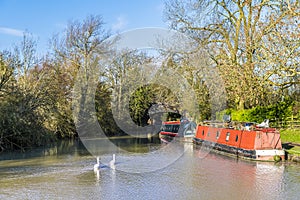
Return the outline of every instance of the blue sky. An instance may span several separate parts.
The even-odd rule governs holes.
[[[83,20],[89,15],[102,15],[107,30],[111,30],[112,33],[126,31],[134,28],[153,27],[167,27],[163,20],[163,10],[164,0],[77,0],[0,0],[0,50],[11,49],[14,44],[18,44],[22,39],[24,31],[31,33],[38,42],[38,51],[44,51],[49,47],[47,47],[49,39],[56,33],[59,33],[63,31],[70,20]]]

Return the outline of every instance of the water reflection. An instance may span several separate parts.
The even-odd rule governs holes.
[[[208,192],[207,196],[215,196],[216,198],[231,199],[231,198],[238,199],[281,199],[282,192],[283,177],[285,166],[283,163],[277,163],[257,162],[241,160],[230,158],[210,152],[203,160],[200,155],[202,154],[198,148],[195,152],[200,161],[198,166],[203,173],[201,173],[201,178],[207,183],[203,186]],[[214,186],[215,190],[211,190],[211,186]],[[198,179],[194,184],[199,181]]]
[[[84,146],[79,140],[62,140],[64,141],[59,141],[55,144],[43,147],[33,149],[29,150],[24,153],[22,153],[18,151],[2,153],[0,155],[0,160],[14,160],[32,158],[36,157],[37,158],[47,156],[59,156],[67,154],[73,154],[71,155],[81,156],[88,155],[89,153]]]
[[[121,168],[136,166],[137,168],[147,166],[147,163],[140,163],[130,166],[125,158],[132,160],[145,154],[145,148],[155,156],[164,159],[166,155],[154,153],[156,148],[165,149],[165,145],[152,143],[133,145],[134,152],[119,151],[116,155],[116,170],[104,166],[99,171],[93,172],[93,166],[96,162],[95,157],[86,152],[82,146],[75,142],[73,146],[64,144],[70,151],[64,150],[59,147],[51,153],[43,154],[39,157],[30,153],[20,159],[8,160],[9,155],[1,155],[0,168],[0,199],[126,199],[241,199],[298,199],[300,192],[300,165],[280,163],[276,164],[272,163],[252,162],[230,158],[210,152],[205,158],[200,158],[201,150],[193,147],[191,143],[181,143],[185,154],[168,166],[152,172],[142,173],[128,173]],[[112,159],[112,152],[103,149],[102,158]],[[156,165],[161,165],[158,158]],[[140,145],[140,153],[138,150]]]

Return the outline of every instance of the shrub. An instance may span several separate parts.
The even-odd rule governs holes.
[[[249,109],[241,110],[227,109],[222,111],[217,114],[217,118],[218,120],[222,120],[222,116],[225,114],[230,114],[231,116],[231,120],[233,121],[250,122],[257,122],[259,123],[266,119],[268,119],[271,121],[286,121],[288,117],[292,115],[293,103],[291,100],[287,99],[286,100],[278,103],[267,106],[259,106]]]

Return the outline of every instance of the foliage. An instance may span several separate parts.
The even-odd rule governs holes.
[[[106,136],[115,136],[124,135],[123,131],[119,129],[119,128],[114,120],[111,105],[111,93],[108,86],[104,83],[99,83],[95,94],[95,103],[96,115],[99,123],[102,129]]]
[[[82,22],[74,21],[69,24],[64,36],[62,38],[56,37],[52,39],[53,52],[52,56],[49,55],[43,59],[37,57],[36,52],[36,42],[32,39],[31,35],[26,33],[20,45],[15,47],[13,52],[0,52],[0,92],[0,150],[15,149],[19,148],[23,150],[28,147],[43,145],[57,138],[73,137],[77,135],[72,114],[72,90],[77,72],[80,67],[87,72],[83,78],[88,82],[90,71],[94,70],[98,63],[100,57],[104,52],[109,50],[109,44],[103,41],[109,36],[103,28],[103,22],[100,16],[90,16]]]
[[[22,151],[26,148],[34,146],[38,146],[49,143],[49,142],[54,140],[53,135],[50,135],[48,130],[43,126],[43,118],[32,105],[31,96],[29,95],[24,96],[20,93],[12,96],[6,101],[2,101],[0,104],[0,119],[2,119],[0,125],[1,146],[2,150],[7,149],[21,149]]]
[[[11,51],[0,52],[0,151],[10,149],[24,149],[35,146],[43,145],[56,139],[77,137],[75,124],[81,123],[83,118],[90,116],[90,111],[95,109],[97,120],[107,136],[126,134],[118,127],[114,117],[122,119],[124,112],[129,112],[131,118],[138,126],[146,126],[150,117],[148,112],[156,106],[166,114],[166,118],[177,119],[184,110],[195,120],[214,119],[217,111],[217,118],[222,119],[223,114],[231,114],[232,120],[243,121],[260,122],[267,118],[271,120],[285,120],[292,115],[300,117],[299,80],[299,1],[290,0],[286,5],[282,0],[268,1],[233,1],[215,0],[193,1],[169,0],[166,7],[166,16],[173,28],[191,36],[198,49],[193,52],[176,52],[169,50],[160,53],[163,58],[159,70],[154,73],[153,62],[158,63],[155,57],[137,50],[127,49],[122,52],[117,52],[111,47],[116,40],[107,40],[111,34],[104,29],[104,22],[100,16],[88,16],[84,21],[71,21],[63,33],[52,38],[51,42],[52,48],[44,57],[37,57],[36,43],[28,33],[24,34],[23,41]],[[149,84],[147,78],[148,73],[153,75],[154,84]],[[169,74],[164,74],[165,71],[171,71],[181,75],[176,78]],[[94,107],[85,109],[85,105],[94,101]],[[225,110],[223,105],[226,100],[229,109]],[[173,43],[162,41],[171,47]],[[95,96],[89,95],[91,91],[95,91]],[[78,81],[80,86],[74,87]],[[71,105],[77,101],[77,106]]]
[[[292,111],[292,115],[296,118],[300,119],[300,101],[296,101],[296,99],[293,104]]]
[[[259,106],[249,109],[238,110],[230,109],[225,110],[219,113],[219,118],[220,120],[222,114],[230,114],[233,121],[250,122],[255,122],[259,123],[265,120],[265,119],[269,119],[271,121],[286,121],[288,117],[292,115],[292,111],[293,103],[290,99],[287,99],[283,101],[276,104],[272,104],[267,106]]]
[[[150,119],[149,113],[148,111],[152,104],[154,99],[154,95],[152,91],[151,92],[151,88],[148,84],[148,86],[141,87],[136,90],[131,96],[129,104],[131,118],[137,125],[141,126],[145,126],[148,124],[148,120]]]

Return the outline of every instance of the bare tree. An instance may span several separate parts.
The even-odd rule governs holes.
[[[73,89],[72,99],[75,106],[73,108],[77,116],[75,120],[80,124],[82,120],[82,126],[86,126],[85,122],[92,120],[96,120],[91,116],[94,109],[94,104],[93,104],[95,92],[101,76],[101,60],[103,60],[111,50],[111,41],[107,38],[111,35],[104,29],[104,23],[101,16],[90,15],[84,21],[71,21],[66,28],[65,34],[61,37],[57,36],[53,38],[52,42],[55,58],[55,64],[58,69],[63,69],[64,76],[67,77],[69,82],[64,82],[66,87],[71,91]],[[70,119],[71,116],[71,102],[68,102],[65,106],[66,114]]]
[[[300,74],[300,17],[289,16],[284,18],[282,22],[278,23],[274,28],[269,34],[263,37],[264,44],[258,51],[256,55],[257,59],[262,70],[264,70],[263,75],[264,80],[270,85],[279,89],[283,90],[297,84],[300,84],[300,82],[298,78]]]
[[[129,109],[128,104],[130,96],[137,89],[145,84],[146,79],[149,67],[144,67],[152,63],[152,58],[144,53],[137,50],[127,50],[129,49],[119,52],[115,52],[114,56],[111,57],[106,64],[104,75],[106,83],[108,84],[114,95],[112,97],[113,106],[116,113],[116,118],[122,119],[122,113],[128,113]]]
[[[238,105],[241,110],[246,106],[250,107],[260,103],[259,101],[264,91],[264,79],[256,73],[262,68],[257,55],[260,49],[266,48],[265,40],[268,35],[275,32],[277,27],[289,19],[299,19],[299,1],[295,0],[286,1],[276,0],[272,1],[266,0],[239,0],[235,1],[223,0],[195,0],[189,1],[171,0],[166,3],[166,17],[172,28],[188,34],[198,41],[200,47],[205,47],[213,60],[222,73],[226,86],[227,92],[230,96],[231,101]],[[297,31],[290,27],[286,26],[289,31]],[[270,59],[274,60],[270,55]]]

